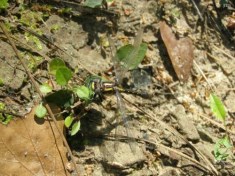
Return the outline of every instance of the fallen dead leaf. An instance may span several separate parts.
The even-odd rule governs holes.
[[[161,22],[160,25],[160,30],[161,36],[166,47],[174,69],[179,80],[185,82],[187,81],[190,75],[190,71],[193,63],[193,49],[192,42],[190,38],[184,38],[177,40],[174,34],[171,29],[165,22]]]
[[[42,122],[44,123],[36,122],[34,116],[34,111],[27,116],[27,117],[22,119],[18,118],[14,120],[12,120],[8,126],[0,125],[1,130],[0,139],[0,175],[22,175],[26,176],[31,175],[60,175],[58,176],[66,175],[64,167],[67,161],[66,156],[66,149],[63,145],[63,143],[57,132],[53,123],[51,124],[55,134],[54,138],[53,134],[51,130],[50,125],[48,121]],[[58,144],[58,147],[60,151],[60,155],[56,147],[55,138]],[[63,127],[63,122],[61,123],[60,127]]]

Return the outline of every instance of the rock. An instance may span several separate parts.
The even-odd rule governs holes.
[[[227,97],[226,96],[225,104],[229,112],[230,111],[232,113],[234,113],[235,111],[235,106],[234,102],[235,98],[235,94],[232,90],[231,93],[230,91]]]
[[[185,113],[184,107],[182,105],[178,105],[175,110],[174,115],[177,119],[179,125],[183,133],[184,133],[188,140],[193,141],[199,141],[200,137],[197,130],[192,121],[194,119],[191,116],[191,115]]]
[[[0,79],[3,81],[4,85],[10,86],[9,87],[10,89],[15,90],[19,89],[22,85],[23,82],[25,78],[25,72],[21,69],[23,69],[19,62],[18,58],[14,56],[16,55],[15,54],[10,44],[3,42],[5,41],[0,41],[0,51],[1,51],[0,55],[0,59],[2,60],[0,63]]]
[[[47,26],[47,28],[50,28],[57,24],[60,27],[50,35],[55,40],[55,44],[67,52],[70,56],[64,53],[61,53],[63,60],[67,62],[74,70],[77,66],[79,68],[84,66],[84,68],[91,70],[95,73],[99,73],[104,71],[108,69],[109,68],[108,63],[108,62],[104,60],[101,54],[89,46],[87,46],[88,40],[88,33],[85,33],[83,27],[82,29],[82,25],[73,21],[66,21],[66,22],[60,17],[56,15],[52,15],[46,22]]]
[[[196,144],[195,145],[195,146],[201,153],[207,157],[207,159],[208,159],[213,163],[215,160],[215,158],[213,154],[212,155],[214,148],[214,144],[213,144],[206,142],[202,141],[204,142],[200,142]]]
[[[201,126],[197,126],[197,129],[201,139],[204,141],[211,143],[215,143],[216,142],[216,138],[212,136],[212,134],[206,130],[206,129]]]
[[[171,167],[165,167],[160,171],[159,176],[180,176],[180,173],[178,169]]]

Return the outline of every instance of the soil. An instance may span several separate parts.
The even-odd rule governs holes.
[[[57,57],[61,58],[74,73],[72,79],[69,84],[83,85],[86,78],[92,74],[99,75],[109,80],[115,80],[115,76],[107,74],[113,68],[112,51],[102,43],[110,35],[114,41],[117,48],[129,43],[133,43],[136,34],[140,27],[144,28],[143,41],[149,46],[144,59],[137,69],[124,73],[127,78],[126,87],[131,88],[141,93],[146,92],[148,96],[141,96],[137,94],[122,93],[123,103],[128,118],[125,122],[119,117],[121,113],[118,108],[116,94],[112,92],[105,94],[102,101],[94,101],[87,106],[81,120],[81,129],[76,135],[71,137],[63,125],[64,116],[57,120],[60,124],[60,130],[64,132],[73,154],[80,175],[158,175],[162,176],[175,175],[188,175],[192,176],[209,175],[235,175],[233,148],[229,151],[229,157],[223,161],[216,161],[214,154],[215,143],[228,133],[233,144],[235,138],[234,118],[235,108],[233,100],[235,96],[234,92],[235,76],[234,30],[226,26],[231,18],[235,18],[233,14],[235,6],[231,1],[230,7],[234,9],[220,8],[215,9],[212,1],[195,1],[200,14],[191,1],[182,0],[178,1],[165,0],[159,1],[135,0],[130,1],[122,0],[110,4],[106,11],[104,7],[96,9],[82,10],[75,5],[50,1],[39,1],[24,5],[12,2],[1,17],[19,52],[38,85],[48,82],[54,85],[54,90],[64,89],[56,85],[55,78],[48,73],[48,62]],[[3,83],[0,88],[0,101],[6,105],[6,110],[17,116],[6,126],[1,124],[0,175],[77,175],[71,160],[68,156],[56,128],[51,132],[52,119],[39,121],[34,116],[34,107],[41,102],[40,97],[15,53],[5,34],[1,30],[0,35],[0,79]],[[161,25],[165,20],[175,38],[177,48],[183,47],[183,42],[176,42],[186,38],[193,44],[189,47],[194,56],[185,58],[183,51],[181,58],[188,59],[186,63],[191,62],[189,71],[183,73],[184,67],[176,68],[171,52],[162,36],[164,31],[160,31]],[[225,104],[227,111],[226,128],[211,112],[209,98],[213,91]],[[39,40],[30,31],[26,31],[25,28],[35,32],[42,36],[44,40]],[[186,74],[187,79],[180,79],[179,73]],[[55,140],[61,151],[60,155],[56,151]],[[66,12],[65,6],[73,9]],[[217,7],[220,7],[219,1],[215,1]],[[83,2],[76,2],[78,6]],[[46,4],[53,4],[53,8]]]

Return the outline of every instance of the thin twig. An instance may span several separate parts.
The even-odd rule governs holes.
[[[197,68],[203,77],[206,81],[210,87],[211,90],[215,91],[216,89],[214,85],[215,84],[210,83],[210,82],[207,78],[204,73],[199,66],[195,60],[193,62],[194,64]]]
[[[223,50],[219,48],[213,44],[211,45],[217,50],[218,50],[231,59],[235,60],[235,57],[234,57],[227,53]]]
[[[50,107],[47,103],[46,100],[40,90],[39,87],[34,79],[32,75],[28,69],[26,65],[18,52],[18,51],[15,45],[12,41],[11,38],[5,28],[1,20],[0,25],[0,27],[8,39],[18,59],[19,59],[27,74],[35,88],[40,97],[45,104],[45,106],[50,117],[52,118],[56,128],[63,141],[63,142],[65,145],[74,165],[74,167],[77,173],[78,176],[79,174],[79,172],[77,167],[76,166],[76,162],[74,158],[73,157],[72,153],[65,137],[62,132],[59,128],[56,121],[55,117]],[[56,144],[58,152],[60,153],[60,151],[58,147]],[[56,139],[55,137],[56,143],[57,144],[58,144]],[[53,128],[50,129],[53,131]],[[49,122],[50,124],[50,121]],[[53,133],[54,135],[54,132]]]
[[[199,17],[201,21],[204,21],[203,17],[199,9],[198,8],[198,7],[194,0],[191,0],[192,3],[197,12]]]
[[[225,126],[217,122],[210,118],[206,115],[204,114],[198,113],[199,116],[208,121],[212,124],[218,127],[219,128],[223,129],[224,131],[228,131],[227,132],[232,134],[235,135],[235,131],[227,129],[226,128]]]

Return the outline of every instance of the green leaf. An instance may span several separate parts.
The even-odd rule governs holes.
[[[0,110],[4,110],[5,108],[5,104],[1,102],[0,103]]]
[[[230,150],[231,150],[233,146],[230,141],[228,137],[226,135],[225,137],[216,142],[215,146],[214,147],[214,155],[217,161],[219,161],[226,160],[230,154],[232,154]]]
[[[84,6],[90,7],[93,8],[98,7],[102,5],[103,0],[86,0],[84,4]]]
[[[220,120],[224,123],[225,121],[226,115],[226,111],[224,106],[221,100],[216,95],[212,94],[210,96],[210,104],[211,110],[216,117],[217,118]]]
[[[66,67],[60,67],[62,68],[58,68],[56,72],[56,81],[59,85],[63,86],[66,85],[71,78],[72,76],[72,71]]]
[[[0,122],[5,125],[6,125],[12,120],[13,116],[8,114],[2,113],[0,113]],[[0,110],[5,110],[6,106],[4,103],[0,102]]]
[[[124,58],[127,57],[128,53],[130,53],[134,48],[134,46],[130,44],[123,46],[117,50],[117,53],[116,53],[119,60],[119,61],[123,61]]]
[[[49,85],[45,83],[46,84],[41,85],[40,87],[40,91],[44,94],[46,94],[52,91],[52,87]]]
[[[0,77],[0,87],[4,85],[4,83],[2,79]]]
[[[65,122],[64,122],[66,127],[69,128],[72,123],[74,119],[72,116],[68,116],[65,118]]]
[[[9,0],[0,0],[0,9],[5,9],[9,6],[8,1]]]
[[[73,90],[78,97],[82,100],[83,100],[87,101],[91,99],[92,93],[92,92],[88,87],[84,86],[78,86],[80,87],[75,87]]]
[[[66,67],[64,61],[58,58],[54,59],[50,62],[49,67],[49,69],[51,74],[55,75],[57,70],[62,67]]]
[[[80,121],[78,121],[74,123],[72,127],[71,134],[70,132],[71,136],[72,136],[76,134],[80,129]]]
[[[13,118],[13,116],[8,114],[3,115],[3,114],[0,113],[0,120],[3,125],[7,125]]]
[[[141,63],[145,56],[147,49],[147,44],[142,42],[138,48],[134,48],[134,46],[130,44],[124,46],[118,49],[117,53],[116,53],[118,60],[122,62],[122,63],[126,68],[131,70],[137,68],[140,63]],[[128,57],[131,55],[133,57]]]
[[[42,103],[36,107],[35,111],[35,115],[39,118],[44,118],[47,112],[46,108],[42,105]]]
[[[13,116],[8,114],[2,113],[0,113],[0,122],[5,125],[7,125],[13,117]],[[0,110],[5,110],[6,105],[4,103],[0,102]]]

